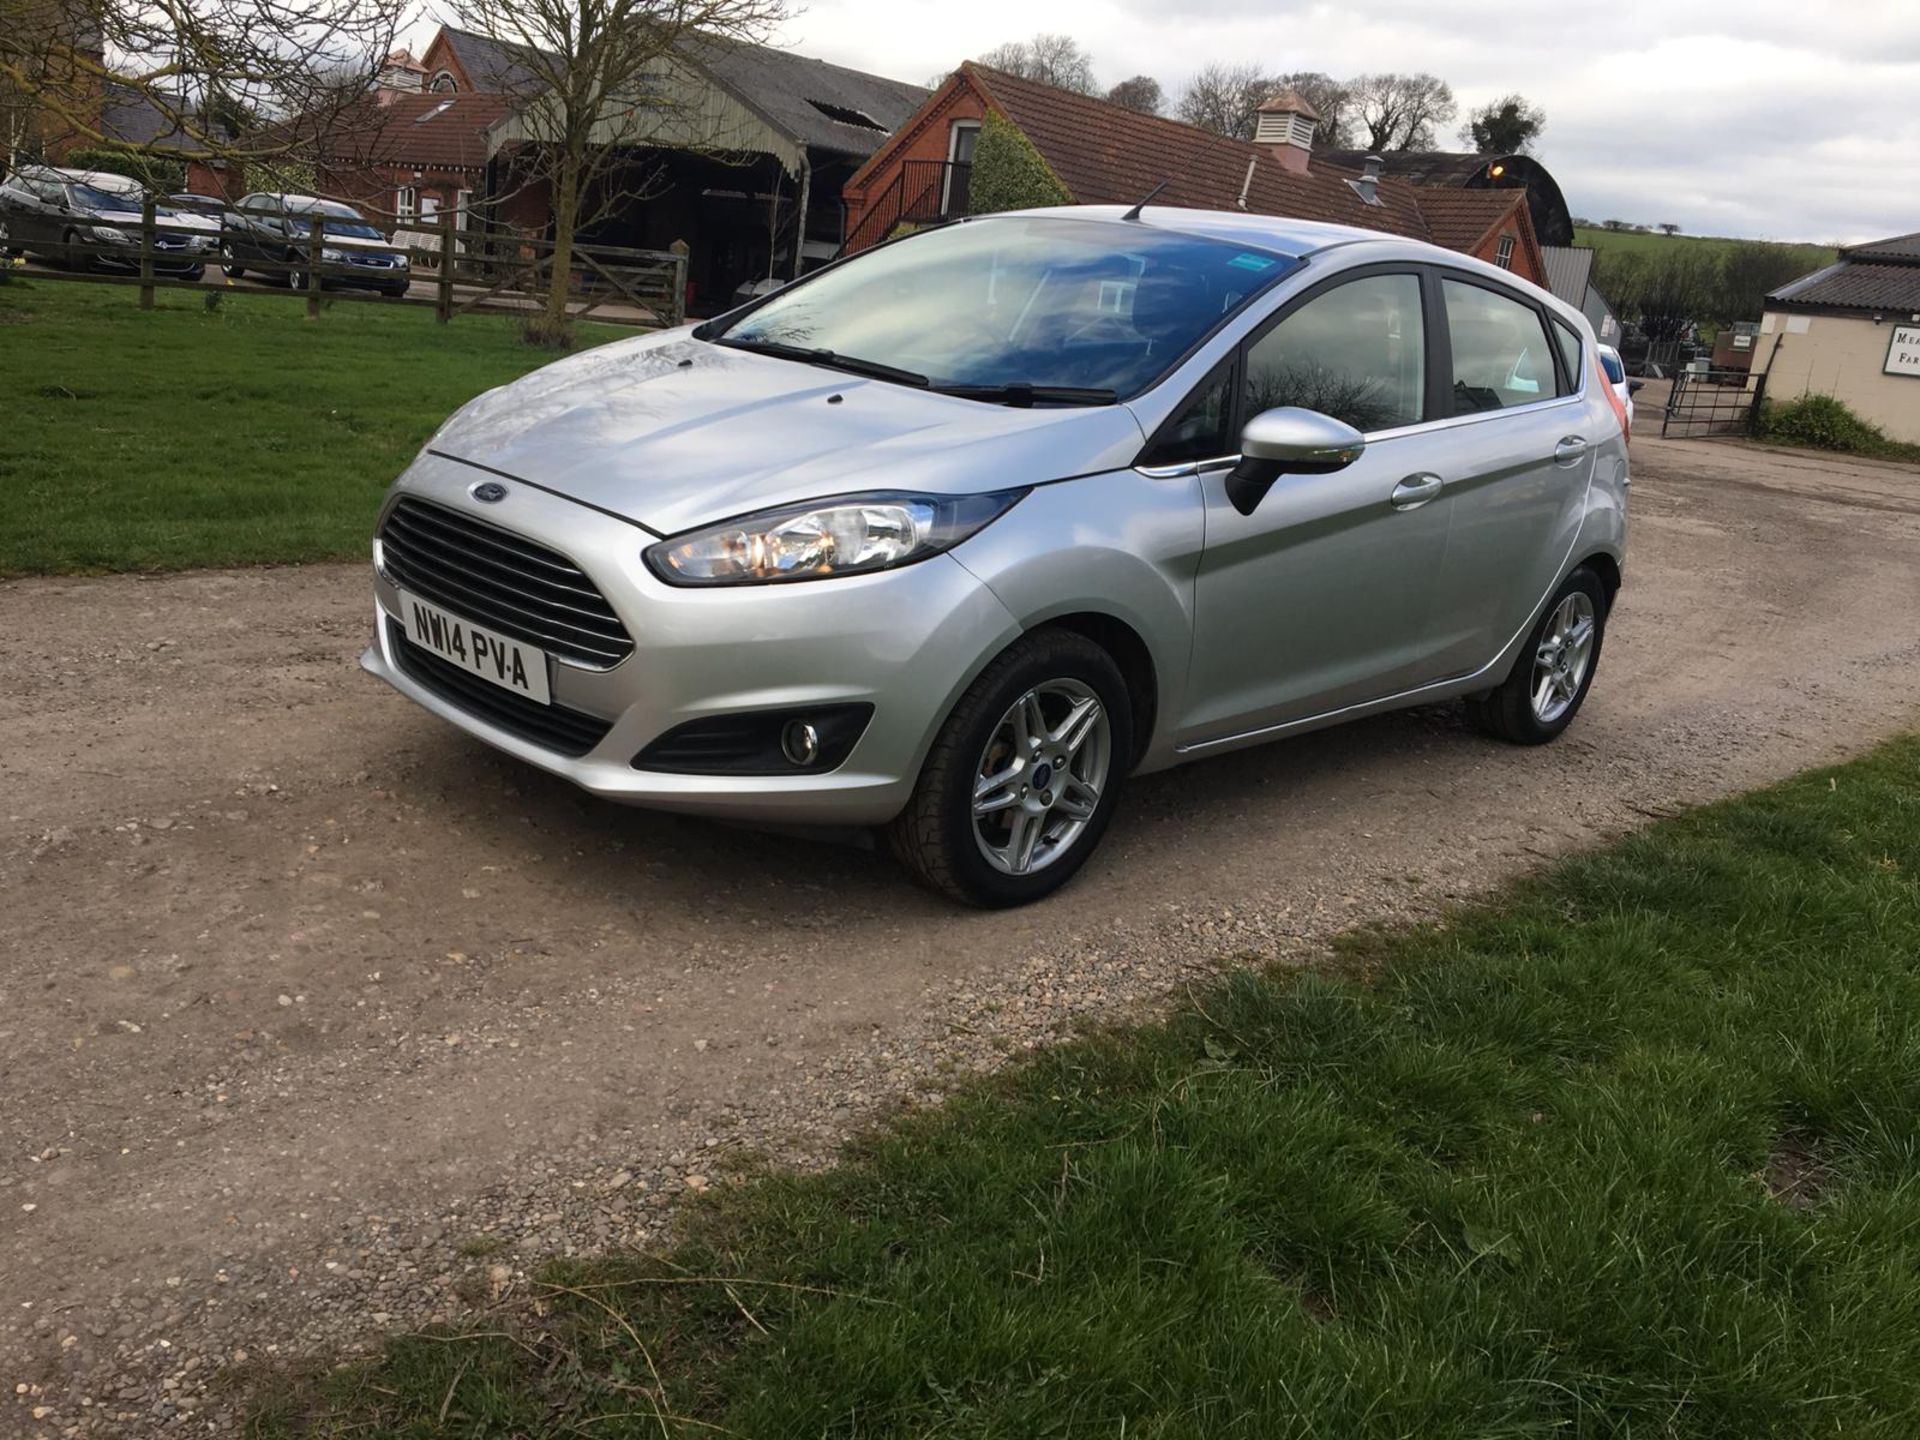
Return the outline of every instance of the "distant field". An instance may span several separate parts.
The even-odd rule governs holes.
[[[1574,244],[1602,250],[1653,252],[1665,247],[1685,246],[1716,250],[1723,250],[1738,242],[1726,237],[1677,235],[1669,236],[1657,232],[1609,231],[1596,227],[1577,226],[1575,230]],[[1791,250],[1804,261],[1804,269],[1809,272],[1833,263],[1838,256],[1835,247],[1809,244],[1786,244],[1782,247]]]

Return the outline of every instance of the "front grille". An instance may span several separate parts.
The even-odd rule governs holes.
[[[555,704],[545,705],[495,685],[411,642],[400,624],[389,616],[386,621],[391,648],[399,667],[404,674],[449,703],[520,738],[575,758],[591,751],[609,732],[612,722]]]
[[[594,583],[565,556],[518,535],[438,505],[407,497],[398,501],[380,530],[386,572],[402,587],[470,619],[584,666],[603,669],[617,664],[634,650],[634,641]]]

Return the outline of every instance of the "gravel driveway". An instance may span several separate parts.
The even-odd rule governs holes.
[[[604,806],[462,738],[357,671],[371,603],[358,566],[0,584],[0,914],[0,1382],[0,1433],[203,1433],[230,1429],[232,1398],[209,1379],[228,1366],[360,1340],[486,1299],[552,1252],[656,1240],[675,1195],[710,1184],[743,1152],[812,1162],[885,1099],[941,1085],[1240,959],[1303,956],[1346,925],[1421,914],[1662,813],[1853,752],[1920,715],[1920,471],[1704,443],[1637,441],[1630,570],[1592,700],[1564,741],[1536,752],[1504,748],[1469,733],[1451,707],[1390,717],[1157,776],[1134,785],[1105,846],[1067,893],[1024,912],[962,913],[919,892],[877,854]]]

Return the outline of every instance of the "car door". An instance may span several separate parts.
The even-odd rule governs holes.
[[[17,175],[0,185],[0,222],[5,223],[11,247],[27,249],[36,239],[38,201],[25,178]]]
[[[1556,583],[1577,535],[1598,447],[1603,439],[1582,395],[1584,355],[1562,346],[1543,307],[1520,292],[1487,277],[1441,269],[1430,282],[1438,291],[1439,350],[1449,419],[1427,439],[1429,465],[1445,479],[1452,508],[1451,539],[1433,600],[1442,663],[1449,674],[1466,675],[1488,664],[1527,626]]]
[[[1240,514],[1226,496],[1227,465],[1202,468],[1206,541],[1196,579],[1194,645],[1184,730],[1194,744],[1279,725],[1404,691],[1437,676],[1430,606],[1447,547],[1451,504],[1429,461],[1421,429],[1438,400],[1428,342],[1428,290],[1419,265],[1385,265],[1347,271],[1287,302],[1241,346],[1233,435],[1249,416],[1277,406],[1298,406],[1340,418],[1368,436],[1367,448],[1350,466],[1332,474],[1283,474],[1249,516]]]

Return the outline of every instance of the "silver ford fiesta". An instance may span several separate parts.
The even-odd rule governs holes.
[[[480,397],[449,419],[390,490],[374,541],[377,634],[362,664],[413,700],[492,745],[612,800],[753,821],[877,826],[912,872],[955,898],[993,907],[1032,901],[1066,882],[1100,843],[1127,777],[1397,707],[1461,697],[1485,730],[1522,745],[1550,741],[1572,721],[1592,682],[1623,565],[1628,468],[1625,422],[1582,315],[1507,272],[1449,251],[1369,232],[1237,214],[1071,207],[971,220],[883,245],[711,322],[592,349]]]

